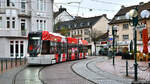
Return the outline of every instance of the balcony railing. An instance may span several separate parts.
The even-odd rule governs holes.
[[[23,30],[22,29],[21,34],[22,36],[26,36],[27,34],[27,32]]]
[[[21,10],[19,10],[18,15],[20,17],[29,17],[30,19],[31,15],[31,11]]]

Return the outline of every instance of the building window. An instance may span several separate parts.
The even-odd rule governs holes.
[[[129,35],[123,35],[123,40],[128,40],[129,39]]]
[[[77,26],[77,24],[74,24],[75,29]]]
[[[2,27],[2,17],[0,17],[0,30]]]
[[[24,50],[24,46],[23,43],[25,42],[21,41],[20,42],[20,56],[23,57]]]
[[[46,0],[37,0],[37,9],[41,11],[45,11],[46,9]]]
[[[142,40],[143,35],[142,31],[140,31],[140,37]]]
[[[44,29],[43,28],[43,22],[44,21],[40,20],[40,30]]]
[[[24,41],[10,41],[10,57],[23,57],[24,55]]]
[[[69,30],[71,27],[69,24],[68,26]]]
[[[46,20],[44,20],[44,30],[46,30]]]
[[[21,19],[21,31],[25,31],[25,23],[26,23],[25,19]]]
[[[10,41],[10,56],[13,57],[14,55],[14,41]]]
[[[15,28],[15,17],[13,17],[12,20],[12,28]]]
[[[87,25],[90,26],[90,22],[87,22]]]
[[[129,29],[129,25],[127,24],[123,24],[123,29]]]
[[[15,48],[16,57],[20,56],[19,55],[19,50],[18,52],[19,48],[19,43],[20,42],[16,41]]]
[[[85,35],[89,35],[90,34],[90,30],[88,29],[84,29],[84,33]]]
[[[25,12],[25,9],[26,5],[25,7],[26,1],[25,0],[21,0],[21,10],[22,8],[21,12]]]
[[[7,0],[7,6],[10,6],[10,0]]]
[[[8,8],[10,6],[15,6],[15,4],[16,0],[7,0],[7,4]]]
[[[82,23],[80,23],[80,27],[83,27],[84,24]]]
[[[40,30],[39,24],[39,20],[37,20],[37,30]]]
[[[7,27],[9,30],[10,26],[10,17],[7,17]]]
[[[0,9],[2,6],[2,1],[0,0]]]

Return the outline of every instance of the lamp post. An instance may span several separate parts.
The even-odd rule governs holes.
[[[112,30],[113,40],[113,65],[115,65],[115,40],[117,33],[117,26],[112,26]]]
[[[134,60],[135,60],[135,63],[134,63],[134,78],[136,82],[138,80],[138,70],[137,67],[138,67],[138,64],[137,64],[137,56],[136,56],[136,53],[137,53],[137,30],[136,30],[137,28],[136,28],[138,24],[138,8],[136,7],[136,8],[131,10],[128,13],[126,13],[126,19],[128,19],[132,21],[132,25],[130,24],[132,26],[134,27],[134,37],[133,40],[134,40]],[[143,18],[143,17],[149,17],[149,14],[147,12],[144,12],[145,10],[144,10],[141,12],[141,16]],[[130,23],[130,21],[129,22]],[[144,12],[144,13],[143,12]]]

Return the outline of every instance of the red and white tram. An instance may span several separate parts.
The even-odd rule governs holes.
[[[86,58],[87,48],[88,42],[86,40],[82,40],[70,37],[67,37],[67,38],[61,35],[56,33],[52,33],[47,31],[44,31],[40,32],[33,32],[29,33],[28,38],[28,56],[29,54],[28,58],[27,56],[28,64],[52,64],[56,63],[63,62],[71,60],[74,60]]]

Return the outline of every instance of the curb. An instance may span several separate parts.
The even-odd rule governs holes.
[[[90,82],[95,83],[93,84],[98,84],[93,81],[79,74],[73,69],[73,65],[74,65],[78,62],[74,63],[71,65],[71,70],[77,75],[89,81]]]

